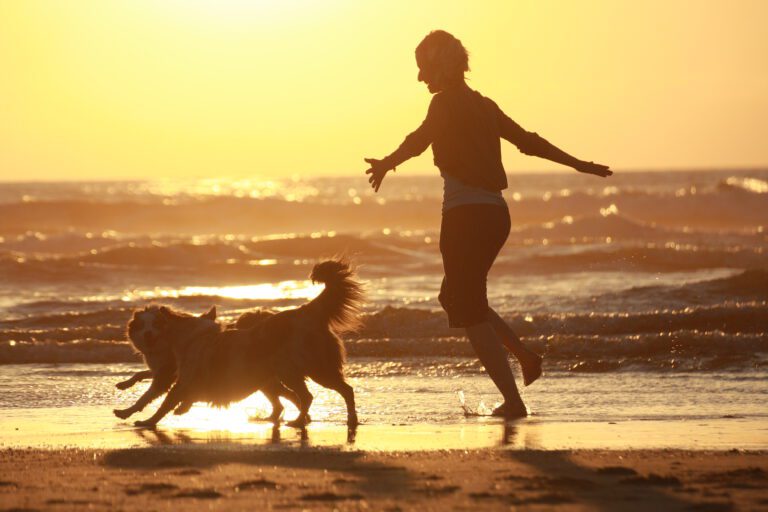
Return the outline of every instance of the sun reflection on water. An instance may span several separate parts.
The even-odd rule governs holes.
[[[246,433],[253,429],[251,419],[267,418],[271,413],[271,407],[264,394],[258,393],[238,403],[233,404],[227,408],[221,408],[200,404],[194,405],[190,411],[181,416],[168,415],[162,422],[164,427],[173,427],[189,429],[197,431],[227,431],[235,433]],[[288,417],[293,418],[295,413]]]
[[[260,391],[243,400],[232,404],[226,408],[215,407],[202,403],[197,403],[185,415],[177,416],[171,414],[165,417],[160,424],[163,428],[179,428],[187,431],[208,432],[228,432],[234,434],[252,433],[261,429],[264,423],[270,423],[267,419],[272,412],[271,404]],[[313,397],[311,415],[314,422],[325,423],[329,421],[343,425],[346,419],[346,410],[344,402],[339,395],[312,382],[307,382]],[[298,409],[286,399],[280,399],[284,406],[283,421],[294,420],[298,415]]]
[[[323,285],[319,283],[313,283],[308,280],[288,280],[275,283],[265,283],[254,285],[247,285],[216,287],[208,286],[188,286],[180,288],[158,288],[151,290],[142,290],[130,292],[123,296],[121,300],[128,301],[199,296],[214,296],[235,299],[269,300],[292,299],[310,299],[315,297],[323,290]]]

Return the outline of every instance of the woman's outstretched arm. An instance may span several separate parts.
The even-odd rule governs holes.
[[[370,175],[369,182],[377,193],[387,172],[409,159],[419,155],[427,149],[434,139],[434,131],[438,125],[437,112],[438,95],[433,96],[426,118],[416,130],[409,134],[396,150],[389,155],[382,159],[368,158],[363,159],[371,166],[365,172]]]
[[[555,146],[535,132],[528,132],[499,109],[499,120],[502,137],[517,146],[520,151],[525,154],[542,158],[571,167],[580,172],[606,177],[613,174],[606,165],[583,161],[576,158]]]

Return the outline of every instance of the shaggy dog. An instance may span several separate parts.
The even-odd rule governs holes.
[[[336,333],[358,327],[358,314],[362,299],[362,287],[355,279],[347,262],[332,260],[315,265],[310,277],[315,282],[324,282],[325,288],[318,297],[298,308],[269,315],[252,327],[223,330],[211,317],[198,317],[174,311],[166,307],[159,307],[157,320],[158,338],[169,344],[176,362],[177,378],[157,412],[145,421],[136,422],[136,426],[153,426],[174,408],[198,401],[223,406],[243,399],[257,390],[280,382],[296,394],[300,415],[290,424],[301,427],[310,421],[308,412],[313,398],[306,386],[305,379],[310,378],[321,385],[338,392],[346,401],[348,426],[355,427],[358,422],[355,407],[354,391],[344,378],[343,369],[345,354],[343,343]],[[241,325],[252,321],[245,318]]]
[[[176,379],[176,360],[170,343],[160,337],[161,327],[164,321],[162,310],[162,306],[152,305],[135,312],[128,326],[128,337],[137,352],[141,354],[149,369],[136,373],[128,379],[115,384],[117,388],[123,390],[131,387],[141,380],[152,378],[152,383],[142,396],[130,407],[123,409],[116,409],[112,412],[121,419],[125,419],[142,410],[155,399],[167,392]],[[270,382],[261,389],[272,405],[272,413],[268,420],[279,421],[284,408],[278,397],[283,396],[297,405],[295,394],[277,382]],[[252,327],[274,313],[266,312],[247,312],[236,322],[247,321]],[[185,414],[191,407],[194,402],[184,402],[175,409],[175,414]],[[212,321],[216,321],[216,310],[214,306],[199,318]]]
[[[172,350],[169,344],[159,339],[160,325],[159,306],[148,306],[142,310],[134,312],[132,318],[128,324],[128,337],[137,352],[141,354],[148,369],[136,373],[128,379],[115,384],[117,388],[123,390],[130,388],[138,382],[145,379],[151,378],[152,382],[150,386],[140,398],[130,407],[123,409],[114,409],[113,414],[122,419],[126,419],[135,413],[142,411],[152,401],[166,392],[176,379],[176,365]],[[215,308],[200,317],[215,320]]]

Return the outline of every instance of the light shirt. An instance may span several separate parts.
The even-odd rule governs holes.
[[[444,181],[442,211],[444,213],[450,209],[463,205],[470,204],[491,204],[506,207],[506,203],[502,195],[501,191],[490,191],[482,188],[469,186],[447,173],[441,172]]]

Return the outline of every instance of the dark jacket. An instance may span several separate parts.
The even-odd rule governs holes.
[[[518,147],[521,152],[531,155],[539,154],[542,147],[548,145],[547,141],[532,132],[528,132],[510,118],[490,99],[462,84],[435,94],[430,104],[426,118],[416,130],[407,136],[397,150],[384,159],[384,164],[391,168],[408,159],[422,153],[431,143],[433,151],[435,165],[444,173],[454,177],[466,185],[493,191],[499,191],[507,188],[506,174],[501,159],[500,138],[504,138]]]

